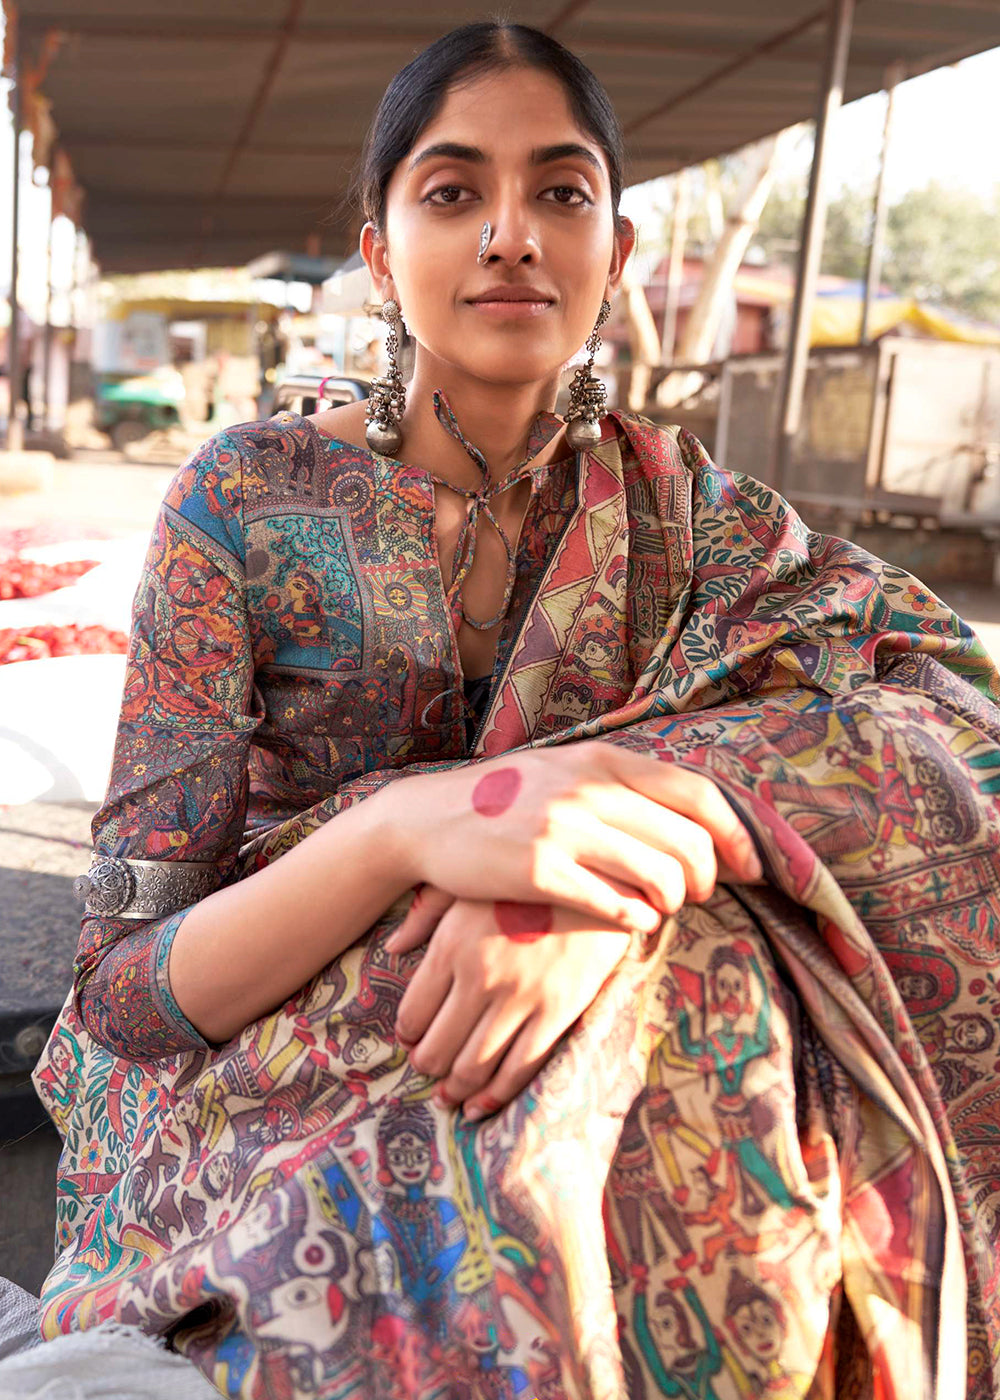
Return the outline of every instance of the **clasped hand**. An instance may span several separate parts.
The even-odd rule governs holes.
[[[397,1035],[415,1069],[439,1080],[436,1096],[447,1106],[462,1104],[466,1117],[475,1119],[498,1110],[526,1086],[545,1061],[556,1042],[591,1003],[629,948],[630,934],[618,928],[597,925],[574,911],[541,905],[511,904],[457,899],[441,890],[426,886],[419,890],[408,916],[386,943],[393,955],[407,952],[429,939],[427,949],[402,998],[396,1020]]]
[[[407,779],[387,790],[399,804],[395,818],[419,897],[386,946],[395,955],[429,943],[400,1004],[395,1028],[415,1068],[439,1080],[438,1094],[473,1118],[496,1111],[528,1084],[560,1037],[587,1008],[625,955],[632,931],[652,931],[685,903],[707,900],[717,880],[758,882],[762,872],[750,837],[714,783],[702,775],[598,740],[565,747],[520,752],[481,764]]]

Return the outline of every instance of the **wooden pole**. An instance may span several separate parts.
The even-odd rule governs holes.
[[[21,359],[19,342],[18,261],[19,192],[20,176],[20,139],[22,120],[21,45],[19,29],[15,29],[11,46],[13,71],[9,76],[13,81],[13,164],[11,202],[11,264],[9,300],[10,310],[7,364],[9,383],[9,403],[5,444],[8,451],[20,451],[23,447],[23,432],[18,412],[20,400]],[[7,20],[16,24],[16,19],[11,12]]]
[[[780,492],[788,483],[792,445],[800,423],[808,360],[811,318],[822,253],[826,216],[825,166],[832,123],[842,103],[855,5],[855,0],[830,0],[827,37],[827,48],[816,120],[815,145],[799,252],[788,342],[778,394],[778,408],[772,455],[772,482]]]
[[[50,195],[49,216],[46,251],[46,298],[43,349],[43,405],[42,428],[46,432],[50,426],[51,370],[52,326],[51,321],[52,299],[52,250],[53,228],[52,203],[51,199],[53,168],[50,162]]]
[[[646,406],[653,367],[657,364],[661,350],[660,341],[644,290],[638,279],[635,262],[630,259],[623,270],[622,287],[632,354],[632,368],[627,399],[629,410],[642,413]]]
[[[756,143],[747,156],[742,180],[720,237],[710,259],[705,265],[697,296],[688,314],[674,359],[688,365],[709,362],[727,304],[733,296],[735,278],[760,219],[771,188],[775,171],[785,150],[796,137],[796,128],[789,128],[777,135]],[[697,371],[671,371],[658,386],[655,399],[661,407],[673,407],[698,390],[704,379]]]
[[[875,193],[872,235],[869,248],[859,341],[864,344],[870,340],[871,305],[878,294],[883,262],[886,222],[885,173],[890,145],[893,118],[895,89],[898,83],[903,80],[905,69],[901,63],[895,63],[886,70],[886,105],[881,153]]]
[[[673,361],[676,343],[678,314],[683,275],[684,255],[687,239],[690,199],[690,170],[684,167],[677,173],[665,296],[664,317],[661,340],[660,363],[666,366]]]

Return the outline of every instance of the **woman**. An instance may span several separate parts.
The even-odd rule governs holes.
[[[576,378],[568,427],[551,413],[560,368],[600,327],[634,238],[619,210],[622,139],[605,95],[589,71],[550,38],[520,27],[477,23],[435,43],[390,84],[365,148],[363,250],[395,337],[401,315],[415,342],[415,373],[405,392],[392,368],[369,401],[306,418],[287,413],[217,434],[182,468],[164,501],[140,587],[112,783],[99,817],[75,991],[36,1076],[67,1136],[59,1201],[62,1254],[42,1293],[45,1335],[116,1319],[169,1339],[227,1394],[248,1396],[959,1396],[987,1397],[998,1343],[990,1031],[946,1103],[934,1077],[963,1017],[995,995],[998,679],[966,626],[904,574],[845,542],[812,535],[774,492],[714,467],[691,435],[603,409],[585,366]],[[905,1005],[892,976],[920,971],[931,990]]]

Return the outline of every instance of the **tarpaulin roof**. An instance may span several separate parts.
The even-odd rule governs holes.
[[[490,13],[482,4],[388,1],[366,7],[330,0],[153,0],[3,0],[9,21],[20,20],[27,99],[36,103],[34,130],[56,134],[85,196],[83,222],[105,271],[132,271],[187,265],[235,265],[279,247],[305,251],[308,237],[319,234],[323,254],[344,254],[354,243],[355,215],[341,201],[370,116],[391,75],[443,31]],[[731,150],[814,115],[822,69],[828,5],[821,0],[771,0],[766,6],[737,0],[538,0],[508,5],[510,18],[544,28],[576,51],[604,81],[623,121],[629,145],[631,181],[650,178]],[[901,61],[908,76],[1000,45],[998,0],[858,0],[845,101],[880,89],[889,64]]]

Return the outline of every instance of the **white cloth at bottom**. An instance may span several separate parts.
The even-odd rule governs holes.
[[[187,1359],[166,1351],[155,1339],[133,1327],[108,1324],[42,1342],[37,1331],[38,1300],[8,1281],[0,1278],[0,1400],[218,1400],[219,1392]]]

